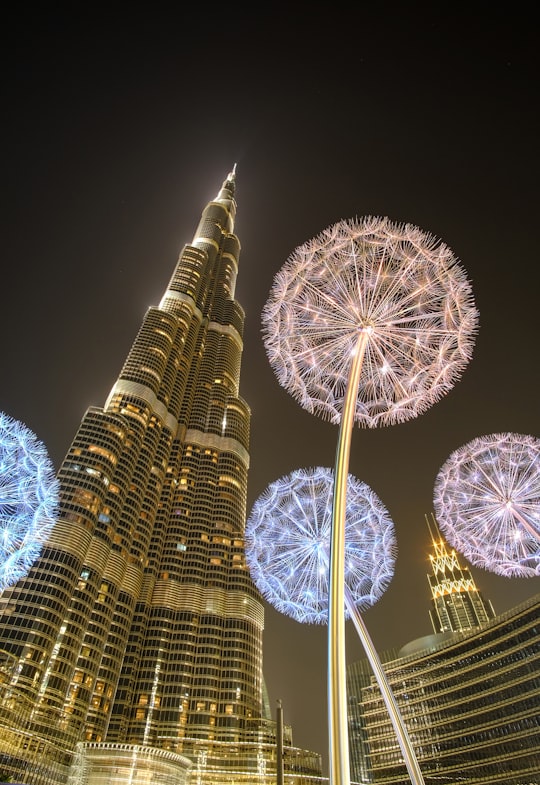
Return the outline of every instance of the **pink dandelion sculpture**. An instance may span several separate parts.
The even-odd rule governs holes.
[[[345,584],[345,516],[348,467],[353,422],[370,428],[403,422],[420,415],[452,388],[471,358],[479,320],[468,278],[448,246],[411,224],[396,224],[385,218],[369,217],[338,222],[295,250],[277,274],[262,314],[262,331],[268,359],[281,385],[291,393],[304,409],[340,425],[335,465],[330,557],[328,643],[329,656],[328,677],[331,785],[349,784],[344,627],[344,601],[349,592]],[[404,728],[394,723],[413,783],[424,783]],[[376,675],[383,694],[391,692],[379,662]],[[366,630],[361,628],[362,641],[368,655],[373,648]]]
[[[496,433],[474,439],[451,454],[438,473],[434,489],[434,506],[441,530],[450,544],[474,565],[503,576],[533,577],[540,575],[540,439],[527,435],[511,433]]]
[[[319,467],[312,469],[299,469],[271,484],[256,501],[246,524],[246,560],[254,581],[262,595],[279,611],[303,623],[328,624],[328,581],[332,502],[333,471]],[[345,579],[355,606],[363,610],[373,605],[383,594],[392,578],[397,550],[393,523],[380,499],[366,484],[349,475],[346,530],[345,563]]]
[[[277,274],[262,315],[263,333],[268,359],[281,385],[307,410],[337,424],[341,421],[352,355],[359,350],[360,337],[364,352],[353,419],[360,425],[370,428],[398,423],[420,415],[453,387],[471,358],[478,318],[469,281],[449,247],[411,224],[396,224],[385,218],[368,217],[358,220],[345,220],[330,227],[295,250]]]
[[[59,486],[54,473],[54,469],[43,443],[22,423],[0,412],[0,592],[12,585],[26,574],[39,555],[45,542],[53,527],[58,503]]]

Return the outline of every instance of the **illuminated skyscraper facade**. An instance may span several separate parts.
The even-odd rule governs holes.
[[[449,551],[439,532],[434,518],[430,521],[426,518],[434,551],[430,558],[432,570],[428,577],[432,597],[430,615],[434,633],[409,642],[399,650],[387,651],[381,655],[387,677],[405,724],[426,784],[431,782],[515,785],[532,785],[539,771],[540,749],[540,719],[537,696],[540,685],[540,595],[502,615],[495,616],[491,603],[483,599],[468,569],[461,566],[455,551]],[[347,671],[348,712],[351,779],[364,785],[403,785],[408,779],[402,752],[380,691],[366,659],[349,664]]]
[[[538,782],[540,754],[540,719],[538,698],[540,686],[540,594],[506,613],[495,617],[482,626],[463,632],[434,634],[410,643],[401,649],[397,658],[391,654],[382,656],[387,677],[397,701],[426,784],[437,783],[480,785],[531,785]],[[367,670],[364,660],[348,666],[347,685],[349,704],[349,738],[351,750],[351,778],[364,785],[403,785],[408,779],[403,757],[378,686]]]
[[[269,715],[262,670],[263,604],[245,565],[243,536],[246,512],[250,411],[239,390],[245,312],[234,297],[240,250],[234,227],[236,209],[234,168],[213,200],[205,208],[191,244],[184,246],[160,305],[150,308],[103,408],[91,407],[86,413],[58,473],[61,486],[60,518],[41,556],[26,578],[0,595],[0,710],[0,765],[14,773],[17,780],[35,785],[64,781],[78,743],[80,781],[93,781],[83,758],[105,760],[129,773],[133,750],[146,759],[153,782],[180,782],[191,764],[197,772],[197,783],[265,782],[262,774],[275,777],[275,725]],[[285,746],[285,765],[308,777],[320,774],[320,756]],[[143,769],[138,769],[138,782],[145,782]]]
[[[432,523],[426,518],[431,535],[434,553],[429,556],[433,573],[427,575],[432,598],[430,613],[434,633],[465,631],[480,626],[494,617],[495,613],[490,601],[484,599],[477,587],[469,569],[461,565],[455,550],[449,550],[445,542],[438,531],[436,520],[432,516]]]

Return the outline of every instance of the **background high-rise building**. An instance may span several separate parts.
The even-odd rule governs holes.
[[[197,772],[197,783],[274,781],[276,769],[276,724],[272,721],[262,671],[263,604],[246,568],[243,541],[249,461],[250,409],[239,393],[245,312],[234,297],[241,245],[233,230],[236,208],[234,168],[215,197],[205,208],[191,244],[184,247],[159,306],[149,308],[119,376],[102,408],[88,408],[59,471],[61,498],[59,519],[39,559],[26,577],[0,596],[0,768],[33,785],[66,782],[70,768],[72,781],[93,783],[93,769],[116,768],[131,782],[136,768],[137,782],[182,782],[191,764]],[[290,728],[285,728],[284,768],[303,782],[321,774],[321,756],[293,748]]]
[[[426,520],[431,536],[434,553],[429,555],[432,571],[428,576],[431,593],[431,603],[430,616],[434,633],[469,630],[486,622],[495,616],[491,602],[485,599],[479,591],[469,569],[461,565],[455,550],[449,550],[438,529],[435,517],[432,516],[431,523],[426,515]]]
[[[491,604],[482,598],[468,570],[460,565],[455,552],[449,553],[443,540],[434,536],[437,528],[434,518],[429,526],[435,553],[430,558],[434,572],[428,576],[432,594],[431,619],[435,632],[410,642],[398,650],[384,652],[381,657],[387,678],[398,705],[426,783],[485,783],[507,785],[527,785],[538,782],[540,754],[540,722],[538,710],[538,691],[540,687],[540,595],[496,617]],[[358,660],[347,667],[348,713],[351,778],[360,784],[401,785],[408,780],[405,764],[389,714],[367,660]]]
[[[539,782],[540,763],[540,724],[538,697],[540,685],[540,594],[473,630],[427,636],[402,648],[398,656],[382,655],[385,670],[407,728],[426,783],[452,783],[516,785],[533,785]],[[358,782],[391,785],[403,785],[407,780],[407,772],[389,716],[377,686],[366,670],[364,660],[348,666],[349,734],[351,753],[351,777]]]

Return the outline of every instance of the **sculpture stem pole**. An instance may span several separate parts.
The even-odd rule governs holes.
[[[329,785],[350,785],[350,775],[347,712],[346,679],[344,569],[346,495],[351,438],[361,369],[368,338],[367,332],[362,331],[359,335],[353,358],[345,396],[343,412],[340,425],[334,474],[329,576],[328,643],[328,686],[329,764]]]
[[[281,700],[278,700],[276,729],[277,741],[277,774],[276,781],[277,785],[284,785],[284,767],[283,744],[283,712]]]
[[[424,785],[424,779],[398,706],[385,674],[381,663],[362,618],[355,606],[349,588],[344,586],[346,605],[365,650],[380,689],[399,743],[411,781],[415,785]]]
[[[345,586],[345,532],[346,498],[350,449],[360,374],[368,338],[368,334],[364,329],[359,336],[351,367],[345,395],[343,414],[340,425],[335,465],[331,536],[329,579],[328,658],[328,677],[330,785],[350,785],[350,775],[347,712],[345,640],[345,617],[344,610],[346,605],[362,642],[387,708],[413,785],[424,785],[424,780],[400,712],[381,664],[363,621],[356,609],[350,593]]]

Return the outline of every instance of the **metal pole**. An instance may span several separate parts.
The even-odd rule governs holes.
[[[330,785],[350,785],[350,774],[347,711],[346,680],[344,571],[346,495],[351,438],[361,368],[369,333],[361,330],[353,357],[345,396],[343,413],[340,425],[334,475],[329,576],[328,655],[328,673],[329,779]]]
[[[277,699],[277,721],[276,725],[277,747],[277,785],[283,785],[284,781],[283,743],[283,713],[281,700]]]
[[[421,771],[408,733],[400,711],[385,674],[380,660],[361,616],[355,605],[349,589],[345,585],[345,603],[365,650],[380,689],[399,743],[411,781],[415,785],[424,785],[424,779]]]
[[[328,676],[330,785],[350,785],[346,682],[345,633],[345,607],[346,603],[366,652],[389,713],[413,785],[424,785],[424,780],[405,726],[383,669],[364,624],[345,586],[345,528],[347,483],[351,441],[361,368],[369,335],[368,330],[361,330],[353,357],[344,401],[343,414],[341,419],[335,463],[329,577]]]

